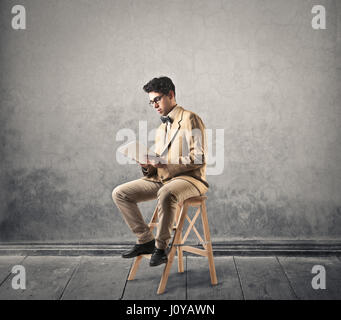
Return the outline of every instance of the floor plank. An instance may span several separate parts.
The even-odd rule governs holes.
[[[296,294],[299,299],[316,300],[334,299],[339,300],[341,299],[341,261],[336,257],[331,256],[329,257],[308,257],[278,257],[279,260]],[[314,289],[312,286],[312,280],[316,273],[312,274],[312,269],[314,265],[321,265],[325,267],[326,273],[326,289]]]
[[[98,299],[105,300],[117,300],[121,298],[132,261],[129,259],[124,259],[118,256],[114,257],[107,256],[105,257],[83,256],[80,264],[67,287],[62,298],[64,300],[94,300]]]
[[[20,265],[21,263],[25,258],[25,256],[0,256],[0,286],[11,273],[12,268],[16,265]]]
[[[239,273],[242,289],[246,300],[269,300],[296,299],[295,295],[286,276],[276,258],[276,257],[241,257],[235,257],[236,266]]]
[[[218,281],[218,285],[212,285],[210,277],[208,261],[207,258],[201,257],[187,256],[187,299],[191,300],[195,299],[210,300],[216,300],[220,299],[229,300],[242,300],[243,296],[238,276],[233,259],[233,257],[214,257],[216,272]]]
[[[28,256],[22,263],[26,271],[26,289],[22,289],[14,290],[12,287],[12,280],[14,275],[7,278],[0,288],[0,300],[17,300],[21,299],[38,300],[54,300],[60,297],[81,257],[44,256]]]
[[[149,267],[149,260],[145,258],[142,259],[134,280],[128,280],[123,297],[124,300],[166,300],[170,299],[179,300],[179,299],[184,300],[186,297],[186,269],[184,273],[177,273],[177,255],[173,262],[169,276],[165,292],[162,294],[158,295],[157,291],[162,274],[165,264],[155,267]]]

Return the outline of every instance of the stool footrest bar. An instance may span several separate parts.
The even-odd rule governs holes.
[[[183,246],[182,249],[184,251],[190,252],[198,255],[205,256],[207,257],[208,255],[207,251],[202,249],[194,248],[196,247],[187,246]]]

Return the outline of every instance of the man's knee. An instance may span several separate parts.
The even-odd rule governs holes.
[[[112,198],[115,203],[116,201],[121,199],[125,196],[124,195],[123,189],[120,184],[119,186],[115,187],[112,192]]]

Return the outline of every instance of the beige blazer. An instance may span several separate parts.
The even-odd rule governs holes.
[[[175,179],[183,179],[192,183],[199,191],[202,195],[207,192],[209,185],[206,179],[206,169],[207,151],[205,125],[199,116],[193,112],[186,110],[178,105],[171,111],[173,120],[168,138],[165,142],[166,123],[162,123],[159,127],[156,132],[154,149],[156,153],[168,161],[166,168],[157,168],[150,166],[141,169],[144,175],[143,179],[153,181],[161,182],[165,184]]]

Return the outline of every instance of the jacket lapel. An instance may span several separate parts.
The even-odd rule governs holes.
[[[174,118],[173,124],[172,126],[170,139],[168,143],[164,144],[163,148],[161,150],[160,156],[162,156],[165,151],[168,150],[168,147],[172,142],[180,128],[183,114],[183,108],[181,107],[177,113]],[[165,125],[163,125],[163,128],[165,132]]]

